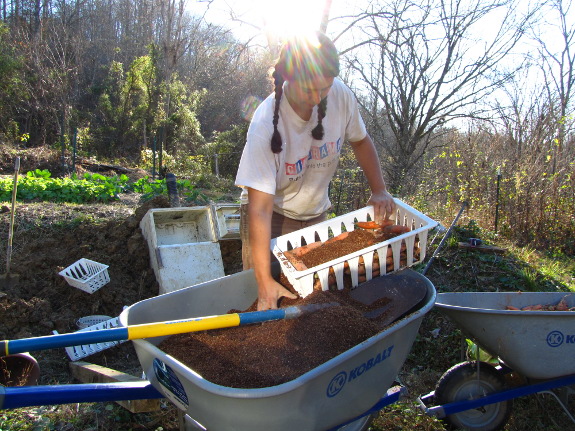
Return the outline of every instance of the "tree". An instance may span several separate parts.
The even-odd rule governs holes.
[[[0,75],[2,78],[0,81],[0,140],[3,136],[9,140],[15,140],[21,132],[17,124],[14,119],[18,112],[19,106],[25,100],[26,94],[23,81],[21,78],[23,63],[21,58],[18,58],[12,44],[10,43],[9,32],[7,26],[0,22]]]
[[[437,0],[417,1],[390,0],[389,2],[375,4],[371,10],[356,18],[356,26],[364,33],[360,41],[344,51],[356,89],[362,95],[361,100],[374,134],[383,137],[377,141],[385,153],[383,164],[391,190],[398,193],[406,184],[405,180],[419,165],[427,151],[449,123],[461,118],[486,118],[485,106],[481,102],[508,80],[521,64],[512,65],[506,70],[502,69],[503,60],[509,57],[524,34],[526,24],[534,17],[534,11],[529,11],[522,17],[516,16],[517,0],[493,1],[475,0],[471,2],[462,0],[442,1]],[[483,30],[483,42],[476,35],[487,24],[498,17],[499,22],[489,39]]]
[[[269,94],[271,88],[268,73],[272,61],[267,53],[248,46],[235,40],[229,30],[215,25],[207,25],[197,30],[196,36],[190,42],[190,47],[182,61],[180,72],[183,81],[192,88],[203,89],[206,93],[199,111],[198,117],[201,123],[204,136],[208,137],[215,133],[227,130],[234,126],[246,121],[244,107],[252,100],[261,100]]]
[[[556,164],[558,159],[561,159],[567,134],[573,129],[574,120],[572,116],[573,97],[575,96],[575,50],[573,46],[575,39],[575,23],[569,22],[570,10],[572,6],[571,2],[565,2],[561,0],[553,0],[550,5],[552,19],[546,27],[546,36],[536,32],[534,36],[539,45],[539,57],[537,62],[543,72],[545,87],[550,104],[551,116],[555,119],[556,127],[556,141],[555,141],[552,173],[556,172],[557,168]],[[553,28],[557,29],[558,36],[550,43],[546,37],[551,33]]]

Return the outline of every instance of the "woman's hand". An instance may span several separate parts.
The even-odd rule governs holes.
[[[374,209],[375,222],[381,224],[385,219],[389,218],[394,214],[395,208],[395,203],[393,198],[391,194],[385,190],[380,190],[380,191],[373,193],[367,203],[367,205],[373,205]]]
[[[248,213],[249,231],[254,273],[258,286],[258,301],[257,310],[278,309],[277,305],[280,298],[285,297],[292,299],[296,299],[297,295],[293,294],[274,279],[271,273],[271,259],[272,257],[270,249],[271,231],[271,220],[273,208],[273,195],[268,194],[250,188],[248,191]]]
[[[278,301],[283,297],[291,299],[297,299],[298,297],[273,279],[266,282],[258,284],[258,300],[257,307],[258,311],[278,308]]]

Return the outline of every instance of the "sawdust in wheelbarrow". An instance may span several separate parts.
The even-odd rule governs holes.
[[[258,388],[278,385],[292,380],[313,369],[380,332],[382,328],[377,319],[367,319],[363,314],[371,309],[385,305],[380,301],[369,307],[352,300],[349,296],[349,288],[338,291],[316,291],[303,299],[292,300],[282,299],[281,307],[327,302],[337,304],[293,319],[239,327],[175,335],[166,339],[159,345],[160,349],[186,365],[207,380],[226,387],[247,388]],[[340,257],[325,254],[325,262]],[[231,312],[255,310],[255,303],[247,310],[230,310]],[[353,236],[348,241],[355,241],[366,236]],[[335,249],[326,249],[325,253],[338,253]],[[280,282],[290,288],[282,277]]]

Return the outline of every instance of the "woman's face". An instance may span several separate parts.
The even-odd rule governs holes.
[[[327,96],[334,81],[334,77],[326,77],[318,76],[311,79],[287,81],[286,95],[291,105],[296,111],[301,110],[305,112],[313,110],[313,108],[319,104],[321,100]]]

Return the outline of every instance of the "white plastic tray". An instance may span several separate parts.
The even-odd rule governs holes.
[[[386,275],[386,263],[388,248],[391,248],[393,257],[393,272],[405,267],[409,267],[424,260],[426,251],[428,231],[435,227],[438,223],[425,215],[396,198],[396,214],[391,219],[398,225],[408,226],[411,230],[398,236],[345,256],[299,272],[285,256],[283,252],[317,241],[317,236],[323,242],[346,231],[354,231],[356,222],[374,220],[374,210],[371,205],[349,213],[271,240],[271,250],[280,263],[282,271],[297,292],[303,297],[313,293],[314,278],[319,278],[322,290],[329,290],[328,278],[331,267],[334,271],[338,290],[344,289],[344,271],[345,261],[350,267],[352,286],[356,287],[359,283],[359,263],[362,256],[366,271],[366,279],[370,280],[372,276],[372,265],[374,253],[377,250],[380,266],[380,275]],[[401,257],[401,246],[404,241],[407,254],[406,265],[402,266]],[[417,244],[420,251],[418,256],[413,255]]]
[[[110,279],[108,272],[108,266],[88,259],[82,258],[58,273],[63,276],[70,285],[86,292],[93,293],[108,283]]]

